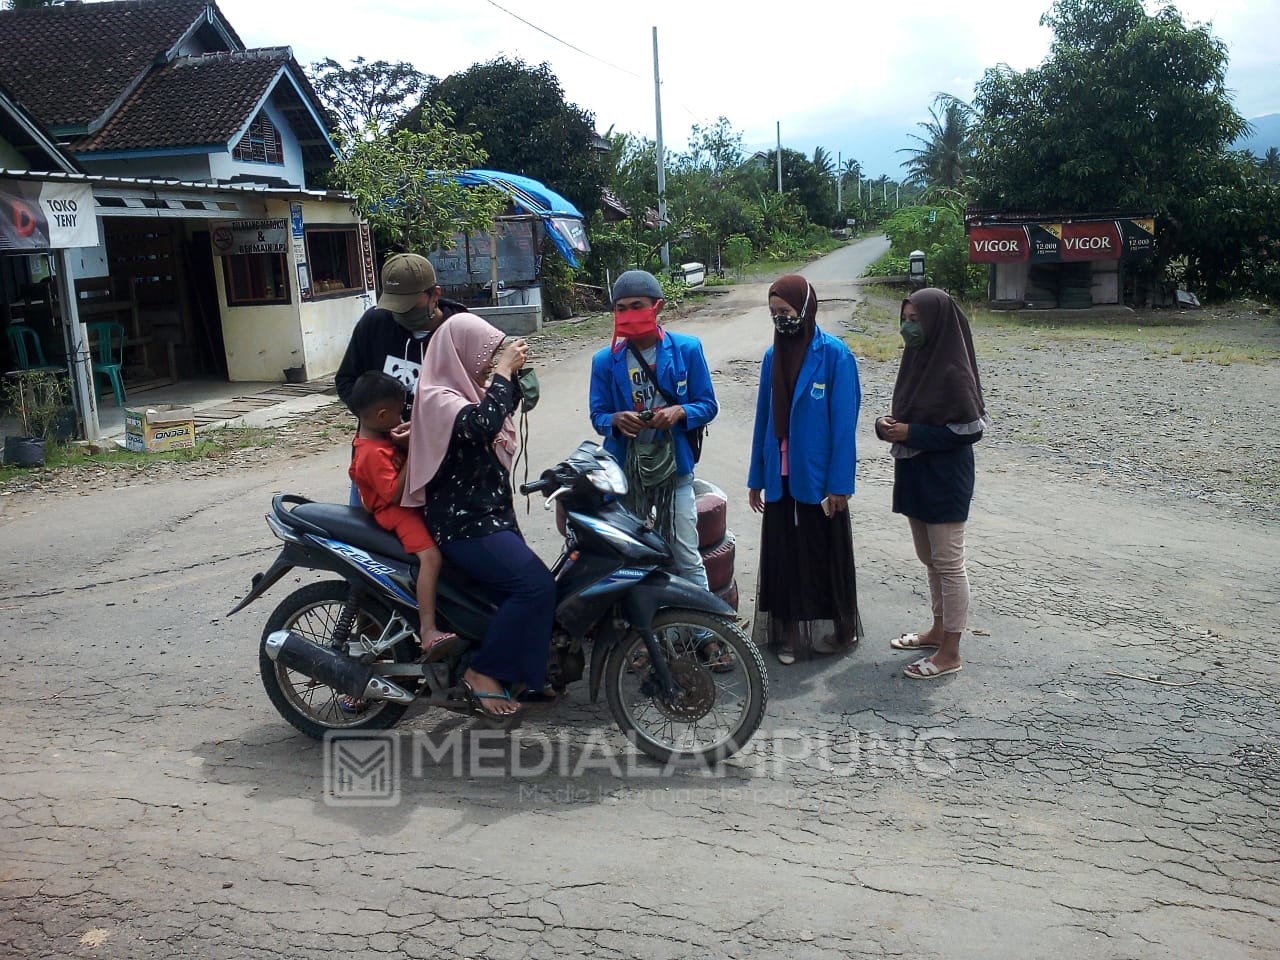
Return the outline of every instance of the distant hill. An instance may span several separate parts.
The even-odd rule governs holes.
[[[1270,146],[1280,148],[1280,114],[1271,114],[1250,119],[1250,123],[1254,129],[1253,135],[1239,139],[1232,145],[1232,149],[1243,150],[1248,150],[1258,157],[1264,156]]]

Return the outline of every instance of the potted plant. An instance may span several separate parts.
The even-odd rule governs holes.
[[[44,465],[47,445],[58,443],[58,428],[63,425],[68,404],[67,390],[63,378],[50,371],[31,370],[13,372],[4,378],[3,395],[6,406],[17,415],[21,430],[21,435],[4,437],[4,462],[9,465],[38,466]]]

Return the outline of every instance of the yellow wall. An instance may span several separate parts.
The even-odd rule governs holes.
[[[366,308],[366,300],[358,295],[301,302],[292,254],[286,254],[290,272],[291,303],[286,305],[243,307],[227,306],[224,276],[220,267],[215,271],[226,350],[229,381],[283,381],[285,368],[304,366],[310,380],[330,375],[337,370],[355,324]],[[339,201],[303,201],[303,224],[333,224],[358,222],[347,203]],[[265,213],[266,218],[289,218],[288,201],[270,200]]]

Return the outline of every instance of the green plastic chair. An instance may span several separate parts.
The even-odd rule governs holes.
[[[38,333],[32,328],[19,324],[12,324],[6,329],[12,352],[16,356],[19,370],[35,370],[58,371],[63,368],[48,364],[42,349]]]
[[[86,325],[90,339],[90,352],[97,396],[101,400],[102,392],[98,388],[98,375],[104,375],[110,380],[117,406],[123,407],[125,400],[125,392],[122,376],[122,366],[125,332],[123,324],[111,321],[96,321]]]

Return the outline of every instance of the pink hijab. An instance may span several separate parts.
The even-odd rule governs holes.
[[[408,474],[401,503],[405,506],[420,507],[425,503],[425,489],[438,472],[448,451],[457,417],[467,407],[478,404],[484,399],[485,390],[475,382],[488,372],[494,353],[504,340],[504,334],[481,318],[469,313],[459,313],[448,318],[431,336],[423,362],[414,399],[408,453]],[[509,470],[516,451],[516,434],[512,421],[508,416],[494,444],[494,452],[503,466]]]

